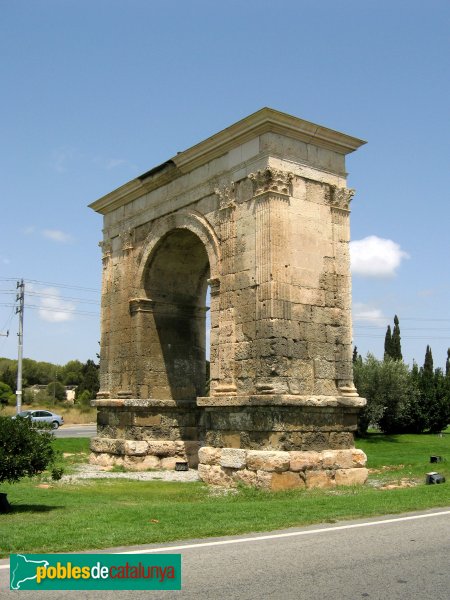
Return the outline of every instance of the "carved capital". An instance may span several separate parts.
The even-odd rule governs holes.
[[[229,186],[223,186],[215,188],[214,192],[219,199],[219,209],[235,208],[236,205],[235,200],[235,184],[233,180]]]
[[[112,246],[111,242],[107,241],[100,241],[98,244],[101,249],[102,253],[102,259],[103,265],[105,268],[112,254]]]
[[[220,279],[218,278],[212,278],[207,280],[207,282],[210,287],[210,292],[211,296],[217,296],[220,292]]]
[[[134,242],[135,232],[134,228],[129,228],[122,231],[119,235],[121,242],[121,248],[123,252],[131,251],[134,247]]]
[[[326,192],[325,197],[327,203],[334,207],[339,208],[345,210],[349,210],[350,203],[355,193],[355,189],[343,188],[339,188],[333,185],[329,185]]]
[[[252,181],[254,191],[254,195],[262,194],[270,191],[285,195],[290,195],[291,189],[291,184],[293,177],[292,173],[275,169],[271,167],[266,167],[265,169],[249,174],[248,178]]]

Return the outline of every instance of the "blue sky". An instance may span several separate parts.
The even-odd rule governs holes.
[[[370,351],[382,357],[385,328],[399,314],[405,360],[422,363],[427,342],[431,345],[436,366],[443,366],[450,339],[449,222],[450,158],[450,5],[448,1],[356,0],[305,1],[228,0],[224,2],[189,0],[166,3],[148,0],[1,0],[0,43],[1,218],[0,259],[0,333],[9,328],[10,338],[0,337],[0,356],[17,357],[17,318],[13,313],[15,279],[27,279],[24,356],[60,363],[94,357],[98,350],[99,326],[101,217],[86,207],[88,203],[265,105],[367,140],[368,144],[347,158],[348,184],[358,190],[352,204],[354,339],[361,353]]]

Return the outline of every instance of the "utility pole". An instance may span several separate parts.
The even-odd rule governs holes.
[[[16,312],[19,316],[18,346],[18,362],[17,379],[16,402],[16,410],[17,414],[21,412],[22,400],[22,373],[23,351],[23,329],[24,307],[25,285],[23,279],[19,282],[17,282],[17,287],[18,291],[16,301],[20,303],[16,308]]]

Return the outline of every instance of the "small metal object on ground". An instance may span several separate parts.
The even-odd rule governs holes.
[[[438,455],[433,455],[431,456],[430,457],[430,463],[437,463],[442,462],[442,457]]]
[[[175,471],[187,471],[189,470],[189,466],[187,462],[176,462],[175,465]]]
[[[445,481],[445,477],[440,474],[436,472],[430,472],[426,474],[426,483],[427,485],[432,484],[437,484],[444,483]]]

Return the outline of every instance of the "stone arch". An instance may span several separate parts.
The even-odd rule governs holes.
[[[200,213],[187,211],[178,211],[178,212],[168,215],[158,220],[152,228],[145,241],[142,255],[139,264],[137,276],[137,280],[139,288],[139,295],[145,294],[145,274],[155,249],[163,238],[172,231],[178,229],[185,229],[190,231],[194,234],[202,241],[208,256],[210,271],[210,278],[216,280],[219,278],[220,270],[220,261],[221,257],[219,240],[213,228],[210,224]]]
[[[130,300],[130,309],[136,333],[135,338],[137,346],[137,378],[140,396],[160,401],[194,405],[198,396],[205,395],[206,371],[206,297],[207,287],[212,277],[217,288],[220,259],[219,241],[212,227],[201,214],[181,210],[156,221],[144,243],[136,278],[137,296]],[[216,325],[213,316],[211,326]]]

